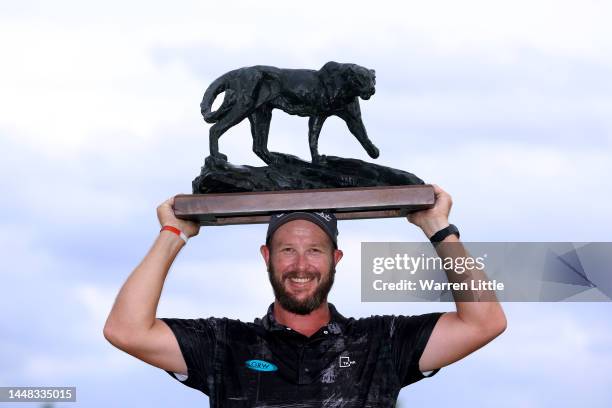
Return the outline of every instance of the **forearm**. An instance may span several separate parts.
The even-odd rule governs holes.
[[[481,285],[480,283],[489,281],[484,269],[479,269],[473,264],[468,265],[464,262],[456,262],[460,258],[465,258],[470,256],[461,242],[455,235],[450,235],[435,247],[440,259],[453,259],[452,265],[465,265],[458,273],[457,268],[445,270],[449,283],[466,283],[468,290],[451,289],[456,307],[457,315],[463,322],[485,328],[497,329],[505,325],[505,317],[501,306],[498,301],[494,290],[490,289],[488,285]]]
[[[157,238],[149,251],[141,262],[130,275],[120,290],[106,323],[104,331],[108,335],[130,335],[148,330],[152,327],[155,321],[157,308],[165,280],[170,267],[184,243],[176,234],[168,231],[162,231]]]
[[[481,260],[471,258],[456,234],[449,234],[442,240],[443,233],[434,238],[438,242],[435,247],[437,254],[442,260],[442,265],[446,266],[445,270],[456,306],[456,312],[446,313],[438,320],[419,362],[419,368],[424,371],[442,367],[463,358],[486,344],[503,332],[506,327],[506,318],[493,290],[486,286],[479,285],[475,287],[471,284],[488,281]],[[449,226],[448,220],[452,203],[451,196],[438,186],[433,184],[435,199],[434,207],[409,214],[408,220],[422,229],[428,239]]]

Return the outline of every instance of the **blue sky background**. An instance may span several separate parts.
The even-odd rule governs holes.
[[[410,171],[450,192],[454,200],[451,221],[459,226],[466,241],[609,241],[612,160],[612,5],[599,1],[333,2],[204,2],[112,1],[101,2],[41,1],[0,2],[0,192],[0,246],[2,253],[0,297],[0,385],[76,385],[80,407],[207,406],[206,397],[170,378],[167,374],[115,349],[102,337],[102,327],[118,289],[146,252],[158,233],[155,206],[171,195],[191,192],[191,183],[208,153],[208,128],[198,112],[203,91],[213,79],[234,68],[257,64],[318,69],[327,61],[354,62],[377,70],[377,94],[360,105],[370,137],[382,152],[377,163]],[[505,334],[477,353],[402,391],[399,398],[405,407],[420,404],[480,407],[610,407],[609,374],[612,367],[611,303],[505,304],[509,325]],[[264,239],[265,225],[204,228],[181,252],[168,277],[159,308],[159,317],[226,316],[248,321],[264,313],[273,296],[257,249]],[[425,237],[404,219],[341,221],[339,241],[345,252],[330,299],[344,315],[416,314],[453,308],[446,304],[361,303],[359,285],[360,241],[419,241]],[[269,148],[308,158],[307,120],[274,111]],[[339,119],[327,120],[320,141],[320,153],[370,160]],[[221,137],[220,146],[234,164],[264,165],[252,152],[248,123],[242,123]]]

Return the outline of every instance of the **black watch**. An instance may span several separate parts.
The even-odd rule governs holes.
[[[454,234],[459,238],[460,238],[460,234],[458,229],[455,225],[451,224],[450,225],[440,230],[431,236],[430,241],[434,246],[442,241],[448,236],[452,234]]]

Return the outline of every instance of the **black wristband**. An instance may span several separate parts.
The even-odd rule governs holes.
[[[454,234],[459,238],[460,238],[460,234],[458,229],[455,225],[451,224],[450,225],[440,230],[431,236],[430,241],[432,243],[435,245],[442,241],[448,236],[452,234]]]

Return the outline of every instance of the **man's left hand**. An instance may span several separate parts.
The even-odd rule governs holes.
[[[429,238],[438,231],[448,226],[449,224],[448,218],[452,205],[452,199],[450,195],[436,184],[433,184],[435,199],[434,207],[424,210],[417,211],[412,213],[407,216],[408,221],[420,227],[428,238]]]

